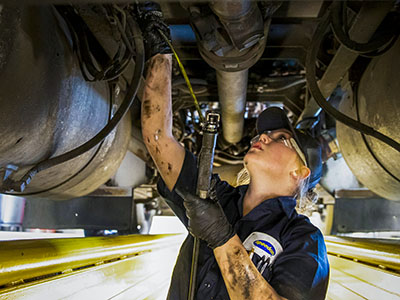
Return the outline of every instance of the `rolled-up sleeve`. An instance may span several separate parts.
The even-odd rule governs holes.
[[[158,191],[163,198],[165,198],[166,202],[185,226],[188,227],[188,221],[183,203],[183,199],[175,192],[176,188],[189,191],[194,194],[196,193],[197,179],[198,170],[197,163],[197,157],[185,148],[185,156],[181,171],[179,175],[176,183],[172,191],[170,191],[160,176],[160,178],[157,184]]]

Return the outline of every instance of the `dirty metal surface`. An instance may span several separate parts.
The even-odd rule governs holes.
[[[357,119],[400,143],[400,127],[398,122],[400,114],[400,108],[398,103],[400,88],[400,62],[399,58],[400,48],[400,39],[390,50],[383,55],[372,60],[362,77],[356,95],[343,100],[340,106],[341,111],[354,119]],[[400,153],[389,146],[374,138],[362,134],[338,122],[337,127],[337,136],[343,156],[351,170],[362,184],[380,196],[392,200],[400,200]]]
[[[110,92],[105,82],[89,83],[84,81],[73,53],[68,31],[51,6],[22,7],[18,8],[3,6],[2,11],[0,38],[0,112],[0,166],[11,164],[19,168],[11,177],[18,179],[35,164],[42,160],[64,153],[86,142],[104,127],[108,120],[110,112]],[[62,199],[80,196],[89,193],[107,180],[115,172],[123,158],[127,148],[130,134],[129,116],[107,138],[101,147],[97,146],[77,158],[39,173],[34,178],[24,194],[39,197],[49,197]],[[118,96],[115,105],[119,104],[122,96]],[[115,112],[116,106],[111,109]]]

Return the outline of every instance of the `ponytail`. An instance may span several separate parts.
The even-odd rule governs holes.
[[[309,177],[300,181],[296,191],[296,195],[295,195],[297,202],[296,207],[296,211],[300,214],[310,216],[312,212],[314,206],[318,199],[318,195],[315,191],[315,189],[308,189],[309,181]],[[250,176],[248,170],[244,166],[238,173],[236,179],[236,186],[245,185],[250,183]]]

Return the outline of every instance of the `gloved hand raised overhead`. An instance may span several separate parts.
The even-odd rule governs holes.
[[[141,2],[136,5],[137,21],[139,25],[142,32],[144,38],[145,54],[147,60],[157,54],[168,54],[172,53],[172,52],[168,44],[160,33],[159,30],[171,41],[169,26],[164,22],[163,15],[160,5],[157,3],[149,1]]]
[[[202,199],[186,191],[177,189],[176,191],[183,199],[186,210],[186,214],[189,219],[189,230],[192,235],[199,238],[207,243],[210,248],[214,249],[224,244],[235,235],[235,233],[231,225],[227,219],[219,203],[208,199]]]

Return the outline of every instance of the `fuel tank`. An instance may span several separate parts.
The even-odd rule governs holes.
[[[20,179],[32,166],[41,161],[61,154],[73,149],[89,140],[106,125],[110,117],[116,110],[118,102],[122,101],[122,95],[111,95],[112,91],[106,82],[87,82],[83,79],[73,48],[68,29],[52,6],[16,7],[3,6],[0,15],[0,168],[16,169],[11,176],[14,180]],[[89,193],[108,180],[116,171],[126,152],[130,134],[130,121],[129,113],[102,143],[76,158],[38,173],[23,192],[24,197],[63,199],[78,197]],[[114,103],[110,102],[114,97]]]
[[[400,143],[400,108],[399,104],[400,98],[400,38],[395,45],[386,53],[379,57],[373,59],[368,66],[361,79],[357,90],[354,95],[341,102],[340,110],[349,116],[362,122],[372,127],[376,130],[390,137]],[[391,147],[372,137],[364,135],[338,122],[337,127],[337,137],[343,156],[351,170],[362,184],[380,196],[392,200],[400,200],[400,153]]]

